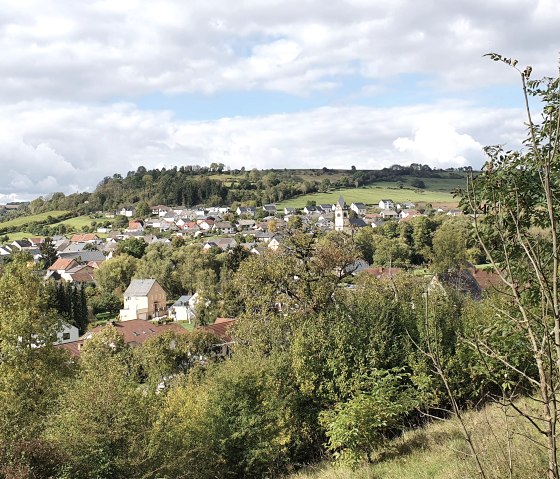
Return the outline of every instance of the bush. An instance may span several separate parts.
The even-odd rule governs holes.
[[[323,412],[320,417],[321,424],[325,427],[328,440],[326,446],[337,462],[351,465],[355,465],[361,461],[364,456],[371,462],[371,453],[383,443],[389,433],[403,424],[403,418],[415,407],[414,395],[408,387],[404,386],[405,375],[386,371],[374,371],[371,377],[366,380],[362,389],[346,402],[337,404],[330,410]]]

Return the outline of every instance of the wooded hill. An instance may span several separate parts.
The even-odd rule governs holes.
[[[409,166],[397,165],[379,170],[335,170],[326,168],[306,170],[271,169],[267,170],[234,170],[223,172],[221,165],[209,167],[187,166],[148,170],[142,166],[124,176],[117,174],[103,179],[92,193],[85,192],[66,195],[59,192],[33,200],[29,205],[8,214],[20,216],[59,210],[67,210],[82,214],[100,211],[111,211],[124,206],[153,205],[158,204],[178,206],[192,206],[202,204],[209,206],[242,204],[255,206],[282,201],[311,193],[332,191],[337,189],[353,187],[358,188],[378,183],[396,183],[398,188],[420,189],[432,189],[449,192],[465,184],[466,173],[470,168],[435,170],[426,165],[413,164]]]

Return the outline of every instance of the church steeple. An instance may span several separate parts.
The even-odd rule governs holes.
[[[335,206],[335,231],[344,231],[345,220],[347,217],[346,204],[341,194]]]

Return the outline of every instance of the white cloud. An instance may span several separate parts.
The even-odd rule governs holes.
[[[105,175],[136,169],[141,164],[152,167],[220,161],[234,167],[350,167],[374,168],[417,161],[448,166],[464,163],[481,165],[480,145],[499,142],[514,146],[523,132],[520,113],[513,109],[494,109],[458,102],[417,105],[415,91],[404,92],[402,106],[382,108],[358,106],[358,101],[384,100],[385,91],[395,97],[400,75],[412,76],[411,84],[431,87],[437,98],[458,96],[466,89],[514,83],[518,78],[503,65],[495,65],[480,55],[493,50],[534,65],[534,77],[553,74],[557,55],[560,2],[554,0],[471,0],[420,2],[413,0],[239,0],[233,4],[224,0],[98,0],[83,2],[68,0],[20,0],[3,4],[0,13],[0,200],[46,193],[91,188]],[[145,94],[191,92],[209,95],[246,91],[278,91],[302,97],[318,91],[332,93],[332,106],[294,113],[201,122],[179,121],[172,112],[139,110],[133,103]],[[335,94],[346,76],[352,79],[340,90],[342,99]],[[266,111],[282,111],[283,105],[275,105]],[[345,90],[354,80],[357,91]]]
[[[477,159],[476,163],[480,165],[479,159],[483,146],[467,134],[459,134],[453,126],[447,123],[435,121],[426,123],[415,130],[413,138],[405,137],[399,137],[392,143],[399,152],[409,153],[412,160],[422,164],[428,164],[435,167],[452,167],[467,166],[472,162],[473,158]]]
[[[439,87],[456,89],[515,80],[505,68],[491,70],[481,55],[489,51],[497,51],[533,65],[538,76],[552,71],[557,54],[557,26],[560,22],[560,3],[553,0],[464,0],[452,2],[419,2],[411,0],[323,1],[317,0],[270,2],[250,0],[239,0],[234,7],[227,1],[178,0],[77,2],[69,0],[28,0],[4,3],[0,17],[0,73],[3,79],[0,100],[29,99],[91,100],[140,95],[154,91],[177,92],[206,92],[261,89],[285,91],[296,94],[332,87],[338,82],[333,77],[355,73],[374,80],[390,81],[393,75],[414,73],[432,77]]]
[[[141,111],[131,104],[119,104],[103,107],[89,107],[43,103],[35,104],[25,103],[0,111],[0,131],[11,130],[11,134],[0,137],[0,196],[15,193],[22,198],[30,198],[56,191],[70,192],[94,188],[103,177],[117,173],[125,174],[141,165],[150,168],[221,162],[231,167],[262,168],[324,167],[337,168],[381,168],[397,163],[421,162],[444,167],[466,164],[480,166],[483,161],[480,145],[499,143],[514,131],[521,135],[523,129],[521,112],[513,109],[492,110],[461,104],[447,104],[387,108],[355,107],[325,107],[295,114],[276,114],[254,118],[246,117],[223,118],[215,121],[193,122],[178,121],[168,112]]]

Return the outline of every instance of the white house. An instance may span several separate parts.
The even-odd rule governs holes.
[[[194,320],[196,313],[196,305],[198,301],[198,294],[196,293],[193,295],[184,295],[179,298],[169,309],[168,315],[176,321],[187,321],[190,323]]]
[[[405,219],[411,217],[416,217],[420,215],[420,214],[417,210],[411,209],[404,209],[399,213],[399,217],[402,219]]]
[[[57,332],[57,340],[55,344],[62,344],[78,340],[79,338],[79,331],[77,327],[64,322],[62,324],[61,330]]]
[[[367,208],[365,204],[360,202],[356,202],[358,203],[352,203],[350,207],[350,209],[360,216],[362,216],[366,214]]]
[[[304,207],[303,212],[307,215],[314,213],[316,213],[320,210],[319,209],[317,206],[313,205],[308,205]]]
[[[207,251],[213,247],[217,247],[225,251],[229,249],[235,248],[237,245],[237,241],[233,238],[217,238],[210,241],[205,242],[203,246],[203,250]]]
[[[278,235],[275,235],[268,243],[268,248],[274,251],[276,251],[280,246],[281,241],[282,237]]]
[[[124,308],[120,310],[120,317],[121,321],[137,319],[149,320],[166,315],[166,293],[155,279],[133,279],[124,294]]]
[[[395,204],[393,200],[387,199],[383,199],[379,201],[379,208],[383,210],[390,209],[395,209]]]
[[[275,215],[277,211],[276,206],[275,204],[266,204],[268,205],[263,205],[262,209],[267,213],[270,215]]]
[[[414,209],[416,205],[414,203],[410,202],[405,202],[397,204],[397,209],[404,209],[402,210],[409,209]]]
[[[133,207],[124,207],[117,213],[120,215],[122,215],[130,218],[130,217],[134,216],[135,212],[135,208]]]
[[[212,230],[220,232],[224,234],[232,234],[235,232],[235,228],[230,221],[216,221],[213,226]]]
[[[0,259],[4,257],[9,257],[12,253],[11,247],[6,245],[7,246],[0,246]]]
[[[381,216],[382,214],[383,219],[387,219],[398,218],[398,216],[397,212],[391,209],[385,209],[381,211]]]
[[[297,211],[296,208],[290,207],[285,207],[284,210],[284,214],[287,215],[292,215],[296,214]]]
[[[238,207],[236,211],[237,216],[238,215],[241,215],[254,216],[256,212],[256,207]]]

